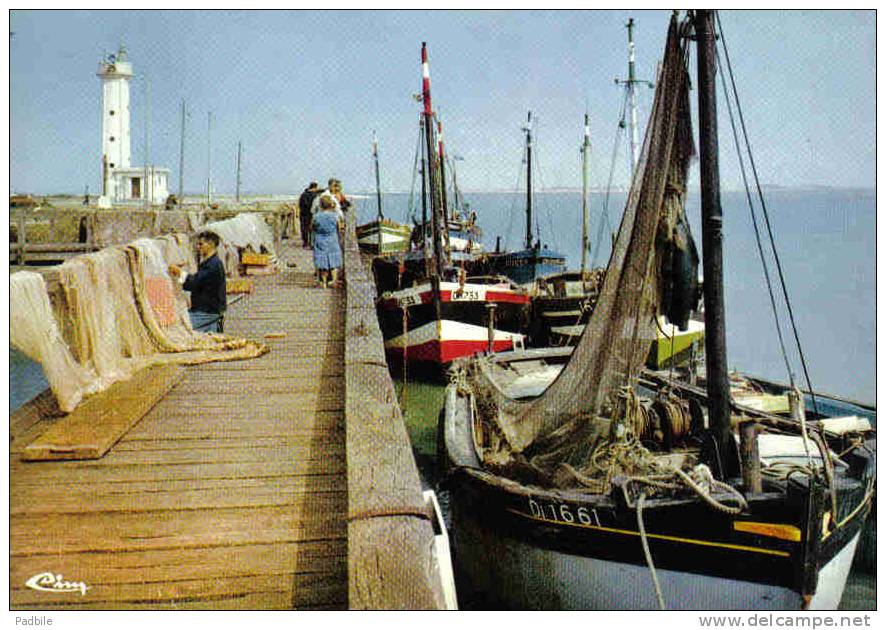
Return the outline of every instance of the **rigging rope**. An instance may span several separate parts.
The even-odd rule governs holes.
[[[517,181],[511,195],[511,204],[508,213],[508,226],[505,241],[505,251],[509,248],[511,241],[511,235],[513,227],[514,211],[518,193],[521,187],[520,184],[523,180],[523,176],[525,170],[522,165],[526,162],[525,149],[521,161],[521,165],[518,171]]]
[[[776,248],[768,211],[764,198],[750,144],[742,110],[740,103],[727,45],[719,16],[719,12],[715,12],[720,39],[723,48],[732,89],[736,99],[736,107],[748,155],[767,229],[779,277],[783,295],[788,312],[801,363],[812,402],[813,410],[818,413],[814,391],[812,387],[804,352],[801,345],[792,306],[788,295],[781,262]]]
[[[794,376],[791,368],[783,336],[768,266],[764,252],[756,213],[751,194],[743,157],[740,147],[738,134],[735,123],[731,100],[724,76],[724,72],[718,49],[716,55],[717,66],[720,70],[720,77],[733,134],[734,141],[751,217],[754,229],[756,242],[765,278],[777,334],[789,379],[792,389],[795,385]]]
[[[604,227],[608,228],[609,233],[612,234],[613,230],[609,219],[608,208],[618,151],[621,141],[619,136],[623,134],[625,129],[625,116],[628,100],[628,95],[625,91],[619,123],[616,133],[616,137],[614,142],[608,180],[604,197],[604,202],[599,221],[599,226],[594,245],[594,253],[592,260],[591,267],[594,268],[599,265],[599,254],[601,250],[600,245],[603,237]]]
[[[416,221],[414,202],[415,198],[415,188],[418,171],[419,159],[421,151],[421,130],[418,135],[414,157],[414,162],[412,175],[412,179],[408,201],[407,210],[407,216],[404,217],[404,222]]]
[[[649,547],[642,516],[642,512],[646,497],[645,493],[641,493],[637,505],[637,516],[638,528],[645,557],[650,570],[658,601],[661,610],[666,610],[666,607],[657,575]]]
[[[540,210],[537,193],[547,189],[539,157],[539,152],[537,148],[539,146],[538,137],[538,120],[537,118],[532,121],[536,123],[534,143],[535,150],[533,154],[534,158],[533,171],[537,173],[539,184],[538,190],[533,189],[533,207],[535,210],[536,234],[536,238],[539,242],[544,243],[540,228]],[[546,226],[549,231],[549,238],[548,242],[553,246],[556,241],[556,231],[553,224],[552,213],[550,210],[550,201],[546,196],[545,213],[548,225]]]

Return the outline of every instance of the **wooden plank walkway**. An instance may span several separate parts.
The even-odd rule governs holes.
[[[255,278],[255,292],[229,308],[225,332],[259,339],[270,332],[271,353],[250,361],[189,366],[185,376],[105,457],[95,461],[23,462],[20,450],[49,424],[22,422],[20,434],[13,434],[10,459],[10,607],[52,610],[58,608],[241,609],[344,608],[348,607],[347,476],[344,417],[344,292],[312,288],[310,252],[284,243],[281,259],[297,263],[273,276]],[[85,592],[46,592],[26,587],[26,581],[46,571],[89,587]]]

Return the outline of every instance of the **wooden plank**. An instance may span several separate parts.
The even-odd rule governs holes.
[[[87,552],[113,552],[158,549],[194,548],[318,540],[343,539],[347,529],[339,496],[327,499],[321,495],[307,498],[302,510],[294,511],[291,506],[274,506],[245,509],[231,508],[191,510],[169,510],[151,513],[135,512],[60,514],[48,519],[44,514],[15,515],[10,520],[10,540],[13,556],[29,556],[34,554],[57,555]]]
[[[259,462],[281,458],[307,458],[313,455],[313,447],[308,444],[279,444],[269,447],[258,447],[247,449],[229,449],[221,452],[211,449],[191,448],[145,451],[134,451],[119,453],[115,449],[102,458],[102,466],[127,465],[190,464],[211,463],[240,463]],[[322,453],[316,453],[318,458],[325,455]]]
[[[221,479],[244,479],[285,474],[312,476],[329,474],[344,475],[346,471],[346,461],[344,455],[331,454],[313,459],[303,459],[296,462],[242,462],[190,464],[154,464],[147,473],[145,465],[138,463],[110,466],[65,466],[63,462],[46,467],[29,477],[27,471],[22,466],[11,468],[10,479],[15,473],[21,476],[15,480],[15,492],[30,486],[45,484],[61,488],[71,483],[117,483],[150,480],[163,481]]]
[[[341,487],[340,478],[331,479],[329,476],[281,477],[275,479],[237,480],[238,486],[219,486],[218,482],[204,482],[200,480],[190,482],[194,487],[187,488],[167,482],[154,483],[151,489],[132,488],[133,484],[108,486],[97,484],[82,488],[71,488],[69,492],[62,494],[37,487],[22,493],[11,502],[10,515],[36,514],[53,515],[80,513],[109,513],[125,511],[157,511],[235,508],[240,509],[285,506],[291,506],[295,509],[310,497],[312,502],[323,498],[325,503],[345,509],[347,497]]]
[[[341,540],[330,540],[282,542],[261,545],[255,544],[230,547],[218,546],[209,548],[140,550],[108,554],[89,552],[66,554],[61,562],[57,556],[41,555],[17,557],[10,567],[10,585],[14,588],[24,583],[29,577],[50,568],[67,576],[77,576],[91,585],[107,585],[145,582],[154,583],[172,575],[181,580],[202,578],[243,577],[254,575],[285,575],[298,572],[324,572],[339,571],[346,568],[346,559],[340,553]]]
[[[185,370],[179,366],[166,365],[149,368],[141,371],[128,380],[115,383],[105,391],[87,399],[76,409],[23,450],[22,458],[27,460],[92,459],[101,457],[135,424],[156,404],[159,399],[182,379]]]

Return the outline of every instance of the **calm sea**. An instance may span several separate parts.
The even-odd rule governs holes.
[[[821,189],[768,191],[764,195],[812,389],[872,404],[876,402],[876,199],[874,190]],[[783,359],[745,193],[723,193],[725,289],[728,367],[781,382],[789,382],[788,370]],[[581,197],[579,193],[545,193],[535,196],[535,231],[548,246],[566,255],[569,267],[578,269],[581,259]],[[487,248],[494,248],[498,236],[503,246],[521,248],[525,226],[524,196],[498,193],[466,194],[465,198],[477,212]],[[604,194],[590,196],[592,246],[597,239],[602,221],[604,236],[590,254],[599,266],[605,266],[610,251],[608,231],[617,229],[625,201],[625,193],[612,193],[608,203],[608,222],[603,220]],[[805,380],[782,299],[779,316],[792,370],[799,384],[805,388]],[[408,195],[385,195],[385,216],[402,221],[407,215]],[[701,251],[700,211],[697,194],[691,196],[686,210],[698,246]],[[376,213],[375,199],[365,199],[358,207],[359,217],[367,219]],[[777,268],[769,259],[770,277],[777,283]],[[757,210],[762,236],[766,238],[761,213]],[[773,286],[777,297],[783,293],[779,285]]]
[[[765,197],[787,287],[812,386],[816,390],[870,403],[876,401],[876,199],[874,190],[771,190]],[[727,353],[729,368],[783,382],[790,380],[782,355],[744,192],[722,194],[724,226]],[[565,254],[570,268],[578,268],[581,252],[581,202],[580,193],[539,193],[535,199],[535,231],[548,246]],[[465,200],[477,211],[487,248],[493,248],[499,236],[503,247],[520,248],[525,222],[523,195],[499,193],[466,193]],[[608,221],[604,219],[605,195],[593,194],[590,199],[592,244],[603,234],[590,257],[604,266],[609,256],[609,231],[617,228],[626,194],[613,192],[608,201]],[[10,411],[42,391],[47,386],[40,370],[17,352],[10,350]],[[409,194],[389,194],[384,196],[385,216],[402,221],[408,216]],[[785,311],[779,313],[793,371],[801,386],[806,384]],[[701,247],[700,212],[696,195],[692,196],[687,211],[696,241]],[[371,198],[358,200],[358,216],[364,220],[376,214],[375,200]],[[775,266],[770,262],[770,277],[777,278]]]

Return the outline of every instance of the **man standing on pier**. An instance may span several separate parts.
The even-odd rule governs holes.
[[[197,272],[193,274],[187,274],[177,265],[169,265],[169,274],[181,282],[184,290],[191,292],[191,305],[189,315],[193,329],[199,332],[223,332],[223,316],[226,309],[226,282],[224,265],[216,254],[220,239],[214,232],[204,231],[197,235],[197,244],[200,260]]]
[[[311,182],[308,187],[304,190],[299,199],[299,213],[301,237],[305,248],[310,247],[311,241],[312,206],[315,198],[319,193],[319,186],[317,182]]]

